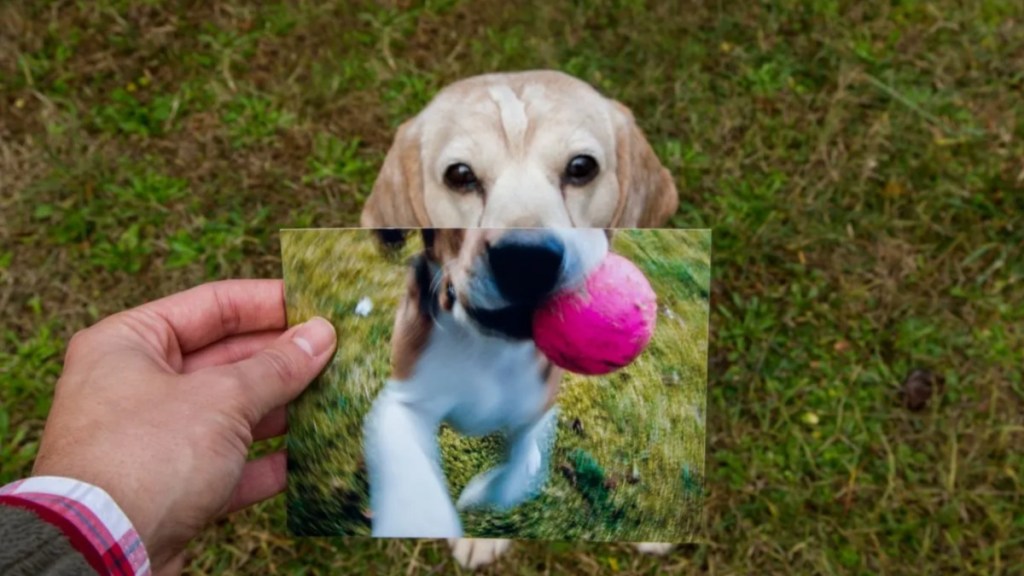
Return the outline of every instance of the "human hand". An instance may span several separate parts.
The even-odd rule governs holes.
[[[130,519],[146,547],[155,573],[181,571],[185,544],[215,518],[278,494],[285,488],[286,457],[283,451],[247,462],[248,450],[254,441],[282,435],[286,428],[285,404],[299,394],[324,367],[334,351],[336,337],[332,325],[319,317],[287,331],[281,280],[238,280],[207,284],[109,317],[71,338],[34,469],[33,474],[71,477],[97,486],[109,493]]]

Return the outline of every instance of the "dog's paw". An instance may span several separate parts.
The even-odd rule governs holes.
[[[471,508],[493,508],[499,510],[506,510],[518,505],[534,496],[539,490],[541,477],[539,473],[541,466],[538,462],[526,461],[522,470],[514,468],[507,464],[498,466],[474,476],[463,490],[456,503],[457,510],[465,510]]]
[[[499,489],[497,485],[501,482],[504,466],[498,466],[474,476],[463,490],[458,499],[456,505],[457,510],[465,510],[470,508],[494,505],[498,504],[496,494]]]
[[[457,539],[449,539],[449,545],[456,560],[463,568],[475,569],[492,563],[509,549],[511,541],[506,539],[489,539],[459,538]]]
[[[664,543],[644,542],[642,543],[637,543],[635,546],[637,550],[643,553],[657,555],[664,555],[671,551],[674,547],[674,544]]]

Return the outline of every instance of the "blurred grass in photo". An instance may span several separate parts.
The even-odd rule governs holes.
[[[572,541],[690,541],[699,524],[704,492],[706,387],[711,235],[709,230],[621,230],[613,237],[612,250],[630,259],[643,271],[657,294],[659,309],[655,332],[646,350],[628,367],[600,378],[565,374],[560,394],[557,438],[547,485],[539,496],[507,512],[476,510],[462,514],[466,536]],[[339,333],[339,350],[324,372],[289,409],[288,524],[293,534],[309,536],[370,535],[368,487],[363,462],[362,425],[364,416],[389,376],[390,337],[398,304],[408,285],[408,259],[423,248],[418,234],[411,235],[400,253],[385,255],[371,230],[283,230],[282,253],[289,324],[299,323],[317,314],[331,319]],[[453,502],[472,477],[500,462],[504,438],[497,434],[481,438],[464,437],[445,427],[440,436],[443,464]],[[366,317],[354,311],[366,297],[374,304]]]

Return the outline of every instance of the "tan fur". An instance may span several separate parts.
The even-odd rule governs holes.
[[[443,195],[432,197],[432,209],[427,209],[424,176],[436,180],[437,166],[424,165],[426,150],[434,151],[446,141],[445,125],[471,125],[476,138],[499,140],[507,150],[531,145],[536,134],[552,126],[559,116],[560,106],[578,105],[590,107],[586,117],[600,134],[610,122],[614,133],[614,149],[606,151],[613,156],[618,199],[609,204],[608,218],[590,222],[568,213],[568,221],[552,216],[559,203],[546,196],[531,196],[527,204],[507,203],[495,206],[498,216],[490,215],[486,225],[497,227],[530,227],[550,224],[608,228],[657,227],[665,225],[679,206],[678,192],[670,173],[663,167],[628,108],[619,102],[599,95],[593,88],[570,76],[555,71],[532,71],[522,73],[477,76],[454,83],[441,91],[423,112],[400,127],[361,215],[361,227],[379,227],[481,226],[481,221],[460,221],[455,213],[448,212],[444,224],[432,221],[430,214]],[[529,95],[551,109],[542,111],[527,104],[527,124],[523,138],[511,139],[500,116],[500,105],[493,102],[489,91],[496,85],[521,97]],[[571,95],[584,104],[566,100],[565,95]],[[481,200],[486,206],[490,196],[485,193]],[[597,200],[583,199],[594,207]],[[424,125],[435,127],[424,132]],[[610,159],[602,169],[613,163]]]
[[[370,196],[365,204],[361,215],[360,226],[366,228],[401,227],[413,228],[431,226],[423,201],[422,168],[420,158],[420,147],[411,122],[407,122],[399,127],[393,145],[387,154]]]
[[[420,288],[414,273],[411,269],[407,276],[407,287],[394,322],[391,346],[391,361],[392,377],[399,380],[404,380],[409,378],[426,345],[433,323],[430,318],[423,315],[419,307],[420,297]],[[432,231],[432,240],[424,246],[424,253],[427,258],[441,265],[445,269],[437,296],[443,309],[450,310],[452,303],[447,301],[446,287],[452,267],[444,264],[459,260],[466,230],[458,229],[439,229]]]
[[[472,244],[472,230],[458,229],[439,229],[434,231],[434,239],[430,246],[426,247],[426,252],[429,258],[438,263],[444,264],[458,259],[463,249],[463,245],[467,242],[467,236]]]
[[[427,247],[426,252],[429,258],[442,265],[444,277],[442,287],[450,280],[454,280],[458,284],[464,284],[468,275],[472,274],[472,267],[474,263],[487,246],[496,242],[505,231],[496,229],[474,229],[439,229],[434,231],[434,239],[432,245]]]
[[[615,102],[621,116],[616,135],[617,176],[622,194],[612,227],[620,228],[635,227],[643,228],[663,226],[678,208],[678,193],[670,173],[662,165],[637,124],[630,110],[622,104]]]
[[[419,307],[419,289],[414,273],[411,269],[408,275],[407,290],[395,319],[391,344],[391,368],[393,377],[400,380],[404,380],[410,377],[414,367],[426,345],[432,324],[430,319],[421,314]]]

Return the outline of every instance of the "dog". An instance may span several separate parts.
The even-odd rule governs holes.
[[[506,510],[534,497],[544,486],[555,435],[557,390],[563,373],[540,353],[532,342],[531,316],[551,294],[580,286],[608,252],[608,233],[598,229],[424,229],[424,251],[414,262],[394,326],[391,355],[392,375],[365,418],[364,447],[371,494],[372,534],[379,537],[420,537],[453,538],[463,535],[457,511],[479,506]],[[437,436],[442,422],[463,434],[477,437],[503,431],[509,443],[506,461],[470,480],[453,506],[440,464]]]
[[[476,76],[453,83],[439,92],[420,113],[400,126],[360,216],[362,228],[644,228],[665,226],[678,208],[679,195],[672,177],[661,163],[626,105],[604,96],[587,83],[558,71],[541,70]],[[508,539],[449,539],[456,560],[464,567],[475,568],[492,562],[510,546]],[[672,545],[649,543],[637,545],[644,552],[665,553]]]

